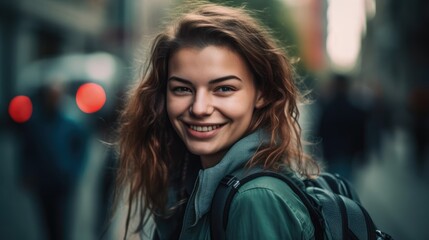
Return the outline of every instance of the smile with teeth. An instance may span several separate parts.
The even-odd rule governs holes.
[[[202,132],[207,132],[212,131],[222,126],[220,125],[204,126],[190,125],[190,128],[195,131]]]

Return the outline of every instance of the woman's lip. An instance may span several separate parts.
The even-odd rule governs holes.
[[[199,126],[203,127],[214,126],[221,126],[227,123],[202,123],[190,122],[182,121],[188,126]]]

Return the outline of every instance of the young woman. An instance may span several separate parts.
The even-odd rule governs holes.
[[[121,117],[119,141],[120,165],[118,176],[118,189],[128,189],[127,199],[130,206],[138,206],[140,223],[136,230],[141,231],[151,216],[155,219],[154,239],[210,239],[210,225],[208,216],[213,195],[221,179],[226,175],[243,168],[261,167],[275,171],[281,171],[301,177],[308,177],[319,172],[318,164],[303,154],[301,145],[297,106],[299,94],[294,82],[292,66],[284,52],[263,28],[243,9],[212,5],[202,5],[180,17],[154,39],[148,68],[141,80],[132,90]],[[311,239],[315,232],[305,206],[285,183],[275,178],[262,177],[251,181],[241,188],[232,202],[226,235],[228,239]],[[132,216],[130,211],[127,220]]]

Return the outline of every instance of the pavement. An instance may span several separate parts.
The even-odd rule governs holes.
[[[368,165],[357,171],[357,178],[355,184],[363,206],[368,210],[377,226],[394,237],[394,239],[407,239],[420,240],[429,239],[429,225],[428,221],[429,211],[429,159],[427,156],[425,166],[417,167],[414,160],[413,147],[413,141],[409,134],[403,129],[396,129],[392,134],[384,136],[384,140],[382,146],[378,155],[373,155]]]

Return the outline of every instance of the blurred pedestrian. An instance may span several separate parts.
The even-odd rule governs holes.
[[[152,48],[150,65],[147,72],[132,91],[121,117],[119,138],[120,158],[118,177],[119,190],[128,190],[126,200],[131,208],[126,220],[131,220],[133,206],[141,207],[137,216],[140,220],[137,231],[142,231],[148,217],[154,216],[156,228],[153,239],[210,239],[209,219],[211,202],[216,188],[224,176],[245,168],[260,167],[287,174],[291,177],[308,177],[318,173],[318,164],[302,152],[297,106],[300,95],[294,82],[293,69],[287,56],[264,29],[244,9],[224,7],[216,5],[204,5],[182,16],[157,37]],[[227,239],[313,239],[315,233],[307,210],[295,193],[283,182],[273,177],[255,179],[247,183],[244,191],[239,191],[232,202],[226,235]]]
[[[414,145],[414,150],[416,162],[416,169],[421,172],[424,168],[425,161],[429,161],[429,84],[422,85],[414,87],[410,92],[408,102],[411,115],[411,135],[413,139]]]
[[[370,88],[372,94],[365,95],[362,97],[367,97],[369,100],[368,108],[367,131],[367,142],[368,152],[373,156],[379,161],[383,160],[382,150],[383,142],[387,139],[393,139],[393,134],[394,126],[392,110],[390,104],[386,100],[383,87],[379,84],[374,84],[372,88]]]
[[[331,93],[326,99],[322,99],[320,116],[318,126],[318,135],[321,139],[321,143],[324,161],[328,172],[337,173],[349,180],[353,182],[353,168],[355,164],[363,164],[365,160],[366,142],[366,115],[365,111],[352,101],[351,102],[349,89],[350,79],[347,75],[334,74],[331,84]]]
[[[70,212],[73,205],[72,198],[76,189],[77,183],[83,172],[86,160],[88,134],[84,128],[73,119],[66,116],[61,109],[64,92],[62,86],[57,84],[42,86],[38,91],[34,103],[34,112],[32,118],[26,123],[22,125],[22,144],[21,159],[22,181],[25,187],[32,193],[43,216],[42,225],[46,226],[47,239],[59,240],[63,239],[67,239],[68,232],[68,225],[71,224],[70,217]]]

